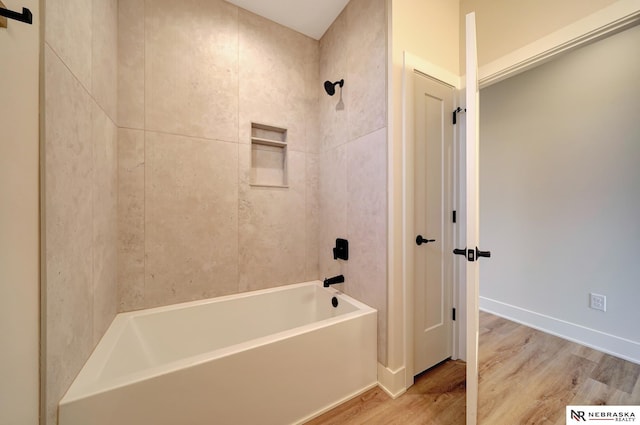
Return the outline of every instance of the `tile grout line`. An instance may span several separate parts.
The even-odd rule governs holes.
[[[147,73],[147,41],[146,25],[147,19],[147,1],[142,0],[143,15],[142,23],[143,41],[143,108],[143,161],[144,165],[143,172],[142,203],[143,211],[142,215],[143,223],[143,265],[142,288],[142,305],[147,308],[147,218],[147,195],[146,191],[147,185],[147,119],[146,111],[147,97],[146,83]]]
[[[240,15],[239,8],[236,8],[236,58],[237,96],[236,124],[237,138],[237,165],[236,204],[236,279],[235,292],[237,293],[241,292],[240,285],[240,220],[241,198],[241,192],[240,188],[241,180],[241,160],[240,137],[241,133],[240,118],[240,86],[241,82],[240,75],[240,66],[241,61],[240,54]],[[249,161],[251,161],[251,156],[249,156]],[[251,149],[248,154],[251,155]]]

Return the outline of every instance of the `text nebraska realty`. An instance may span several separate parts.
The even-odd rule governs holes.
[[[636,417],[634,412],[616,412],[600,411],[602,412],[595,411],[591,412],[577,411],[572,410],[571,415],[572,419],[579,421],[594,421],[603,420],[625,422],[636,422]]]

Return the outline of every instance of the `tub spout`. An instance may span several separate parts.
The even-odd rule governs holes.
[[[339,275],[329,278],[325,278],[323,284],[324,287],[328,287],[331,285],[335,284],[344,283],[345,279],[343,275]]]

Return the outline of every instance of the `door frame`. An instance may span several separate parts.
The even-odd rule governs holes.
[[[453,105],[455,109],[459,104],[460,77],[453,74],[417,56],[405,51],[403,58],[402,87],[403,117],[402,142],[403,180],[403,239],[402,250],[404,325],[405,389],[413,385],[415,372],[413,351],[414,347],[413,329],[414,310],[413,303],[415,258],[414,253],[415,240],[414,219],[414,162],[413,158],[414,146],[414,75],[415,71],[454,87]],[[465,336],[460,331],[460,319],[453,322],[453,342],[452,359],[464,358],[464,348],[460,346],[460,335]],[[459,297],[461,293],[459,282],[455,274],[456,267],[454,259],[452,290],[452,301],[453,307],[460,311]],[[454,156],[451,172],[453,177],[452,186],[457,187],[457,177],[456,158],[459,132],[454,126],[453,143]],[[457,239],[457,228],[453,226],[453,240],[448,242],[449,246]],[[458,202],[453,192],[450,197],[455,209]]]
[[[614,3],[602,9],[529,44],[513,51],[479,68],[478,72],[479,88],[484,88],[547,62],[559,55],[597,41],[636,25],[640,20],[640,9],[636,0],[619,0]]]
[[[458,76],[405,50],[403,58],[402,81],[402,213],[402,312],[394,317],[389,317],[389,352],[391,357],[396,354],[404,357],[404,364],[397,370],[379,369],[379,381],[393,389],[392,396],[401,395],[413,382],[413,341],[408,339],[412,334],[413,307],[409,309],[411,301],[407,293],[409,286],[408,272],[412,273],[408,267],[406,254],[409,243],[414,243],[413,239],[407,237],[407,223],[412,223],[413,217],[408,218],[407,180],[407,151],[408,137],[407,118],[413,111],[411,92],[407,87],[411,80],[414,69],[453,86],[460,90],[464,90],[464,76]],[[608,36],[637,24],[640,20],[640,11],[635,0],[620,0],[553,33],[479,68],[478,73],[480,89],[518,74],[543,63],[558,55]],[[458,306],[458,319],[454,325],[454,354],[457,350],[458,358],[464,358],[466,335],[465,317],[467,312],[459,307],[464,305],[464,291],[461,291],[459,280],[461,266],[459,260],[454,260],[459,265],[454,265],[454,306]],[[461,183],[459,170],[455,168],[455,163],[465,158],[456,157],[454,161],[454,202],[457,202],[464,193]],[[454,143],[458,152],[460,137],[464,136],[462,128],[454,128]],[[402,335],[395,335],[393,324],[398,320],[403,323]],[[454,230],[454,240],[458,240],[459,234],[465,230],[458,225]],[[463,103],[464,93],[460,93],[456,107]],[[390,281],[389,296],[393,299],[393,286]],[[457,203],[456,207],[459,211],[462,205]],[[390,261],[390,271],[395,265]],[[397,346],[393,341],[403,342]],[[390,205],[394,204],[390,194]],[[393,259],[393,248],[389,255]],[[394,209],[389,209],[392,217]],[[390,236],[394,233],[390,228]],[[388,105],[393,108],[392,102]]]
[[[2,97],[0,109],[0,201],[0,303],[0,337],[3,342],[0,374],[4,379],[0,383],[0,423],[38,425],[41,404],[44,400],[41,394],[41,322],[41,204],[40,180],[42,176],[41,157],[43,153],[40,136],[44,105],[42,94],[43,61],[41,56],[44,48],[42,39],[44,7],[40,1],[27,0],[23,2],[5,1],[7,8],[28,7],[32,13],[32,26],[8,19],[5,28],[0,28],[0,48],[3,63],[0,69],[0,92]]]

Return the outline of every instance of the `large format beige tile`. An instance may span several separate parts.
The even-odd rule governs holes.
[[[322,136],[320,124],[319,107],[319,100],[322,92],[324,94],[323,83],[320,79],[320,43],[314,40],[309,40],[308,46],[304,48],[305,78],[305,97],[304,102],[305,114],[305,132],[306,152],[315,153],[320,153]]]
[[[385,0],[352,0],[346,8],[347,22],[347,43],[344,47],[347,57],[347,74],[345,78],[349,85],[348,110],[348,140],[353,140],[386,126],[387,92],[386,88],[387,80],[387,52],[385,5]]]
[[[50,423],[55,423],[58,402],[80,369],[93,348],[93,297],[92,293],[93,233],[92,206],[93,173],[92,128],[92,101],[88,93],[49,47],[45,45],[45,93],[44,204],[45,222],[44,226],[46,313],[45,341],[46,347],[46,416]]]
[[[153,0],[145,3],[145,105],[146,129],[188,136],[237,142],[238,136],[238,8],[224,1],[199,0],[177,1],[169,0]]]
[[[240,144],[240,173],[239,226],[238,238],[239,242],[239,291],[246,291],[305,281],[305,268],[306,242],[305,195],[306,185],[305,154],[293,151],[289,152],[289,188],[269,187],[257,187],[249,186],[248,170],[250,163],[250,146]]]
[[[84,0],[58,0],[45,2],[45,41],[57,54],[86,89],[91,91],[92,49],[92,6]]]
[[[119,0],[118,5],[118,123],[120,127],[144,129],[145,66],[145,0]]]
[[[96,345],[116,315],[118,302],[117,279],[118,228],[117,221],[117,183],[118,179],[117,160],[117,127],[97,104],[93,103],[93,250],[93,341]]]
[[[305,281],[319,279],[319,236],[320,214],[319,191],[319,155],[311,153],[306,153],[306,196],[305,194],[306,227],[305,260],[306,260]]]
[[[118,289],[119,311],[129,311],[144,308],[145,254],[145,169],[144,132],[140,130],[133,130],[120,128],[118,132],[118,237],[119,241],[118,256]]]
[[[265,124],[287,129],[287,139],[289,150],[306,151],[305,129],[306,79],[306,49],[313,49],[315,44],[310,39],[303,35],[252,13],[240,9],[239,14],[239,81],[240,123],[239,134],[241,143],[250,143],[251,122]]]
[[[378,310],[378,359],[382,364],[386,364],[387,249],[387,159],[386,127],[347,144],[347,203],[349,251],[349,274],[345,286],[345,292],[357,299],[364,302]]]
[[[321,278],[328,277],[339,274],[347,274],[348,262],[333,259],[333,249],[336,238],[347,238],[347,169],[346,146],[344,145],[320,154],[319,185],[320,222],[319,227],[319,274]]]
[[[91,91],[94,98],[115,123],[117,119],[118,69],[118,0],[92,0],[92,7],[92,73],[92,85]]]
[[[332,98],[321,90],[318,101],[319,124],[321,131],[319,177],[320,220],[319,263],[320,277],[341,273],[345,274],[344,291],[378,309],[378,356],[381,363],[386,363],[386,254],[387,248],[386,225],[386,107],[386,35],[385,4],[384,0],[352,0],[320,40],[319,82],[344,79],[343,96],[344,110],[338,111],[339,91]],[[336,237],[347,237],[350,245],[350,256],[347,262],[332,260],[332,250]]]
[[[352,83],[348,78],[347,43],[348,32],[346,10],[343,10],[320,40],[319,75],[320,93],[318,107],[320,126],[322,130],[322,136],[320,142],[320,151],[324,152],[348,141],[348,116],[351,106],[349,95]],[[340,88],[336,84],[336,93],[331,97],[325,91],[323,85],[325,80],[333,82],[345,79],[342,91],[344,110],[337,111],[336,107],[340,98]]]
[[[147,307],[205,298],[237,292],[238,270],[238,144],[232,143],[147,132],[145,136],[146,169],[145,194],[145,243],[146,247],[145,294],[145,303]]]

